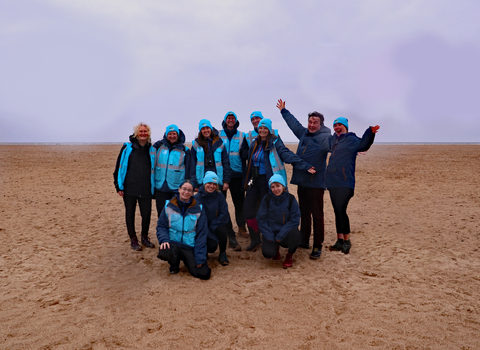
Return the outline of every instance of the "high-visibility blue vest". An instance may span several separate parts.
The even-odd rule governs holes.
[[[171,151],[168,146],[162,144],[156,152],[155,163],[155,189],[161,189],[165,181],[167,181],[168,188],[173,191],[178,189],[180,185],[185,179],[185,151],[178,148],[173,148]],[[186,146],[185,150],[189,150]]]
[[[167,217],[170,224],[169,231],[169,239],[172,241],[179,242],[187,245],[193,247],[195,246],[196,229],[198,218],[200,217],[202,209],[202,205],[199,205],[201,210],[195,210],[194,212],[186,213],[184,217],[180,212],[168,206],[170,201],[167,199],[165,206],[165,214]],[[187,208],[187,212],[189,211]]]
[[[118,184],[118,188],[123,191],[124,189],[124,183],[128,167],[128,161],[133,149],[132,143],[130,142],[123,144],[126,146],[123,151],[120,162],[117,180]],[[149,152],[151,164],[151,190],[152,196],[154,193],[154,168],[156,149],[152,146],[150,146]]]
[[[237,130],[236,134],[229,139],[224,130],[221,130],[220,137],[223,141],[225,145],[228,155],[229,155],[230,167],[232,171],[242,173],[243,169],[242,168],[242,164],[240,156],[240,152],[244,139],[245,134],[242,132]]]
[[[196,177],[198,185],[199,186],[203,184],[203,180],[205,173],[205,168],[204,163],[205,153],[203,147],[199,145],[196,141],[193,141],[193,147],[196,151]],[[214,152],[214,158],[216,170],[216,173],[218,177],[218,183],[221,187],[223,184],[223,169],[222,156],[222,152],[224,148],[224,144],[222,141],[220,145]]]
[[[277,139],[273,142],[273,146],[270,152],[269,153],[269,159],[271,167],[273,174],[278,174],[282,176],[286,184],[287,182],[287,176],[284,163],[280,157],[275,146],[275,143],[279,140]]]

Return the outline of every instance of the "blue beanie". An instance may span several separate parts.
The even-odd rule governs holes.
[[[348,131],[348,119],[344,117],[340,117],[336,119],[335,119],[333,123],[333,125],[338,124],[336,123],[343,124],[347,129]]]
[[[165,135],[168,135],[168,133],[174,131],[179,135],[179,129],[177,125],[173,124],[170,125],[166,127]]]
[[[270,186],[275,182],[279,183],[285,187],[286,187],[285,181],[283,177],[279,174],[274,174],[269,180],[269,186]]]
[[[258,128],[263,127],[267,127],[270,133],[272,133],[272,121],[269,119],[263,119],[259,122],[258,127]]]
[[[218,177],[216,173],[211,171],[207,171],[205,174],[203,181],[203,184],[210,183],[218,184]]]
[[[229,115],[233,115],[234,116],[236,121],[238,121],[238,119],[236,115],[233,111],[230,111],[226,113],[224,117],[224,121],[226,122],[226,120]]]
[[[200,120],[199,125],[199,131],[204,127],[209,127],[213,132],[213,128],[209,120],[205,119],[201,119],[203,120]]]
[[[252,119],[254,117],[258,117],[262,119],[264,119],[263,115],[262,115],[261,111],[255,111],[251,113],[250,119]]]

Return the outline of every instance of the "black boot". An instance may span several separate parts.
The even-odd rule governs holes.
[[[148,237],[149,236],[142,236],[141,241],[141,243],[145,246],[149,248],[155,248],[155,245],[152,243],[150,241]]]
[[[261,241],[260,234],[259,232],[255,232],[249,225],[248,228],[250,235],[251,241],[250,245],[245,249],[248,251],[250,251],[255,252],[262,242]]]
[[[344,240],[343,248],[342,252],[345,254],[349,254],[349,252],[351,248],[352,245],[350,240]]]
[[[240,251],[242,250],[240,245],[238,243],[235,236],[235,232],[232,230],[231,230],[228,235],[229,245],[229,247],[233,249],[235,251]]]
[[[344,244],[344,240],[342,239],[337,239],[336,243],[328,249],[330,249],[330,251],[343,251]]]

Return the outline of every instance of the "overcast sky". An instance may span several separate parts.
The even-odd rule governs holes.
[[[0,0],[0,142],[126,142],[134,125],[141,121],[151,125],[154,140],[161,139],[168,124],[175,123],[183,130],[189,143],[198,131],[198,120],[206,118],[219,128],[226,112],[233,110],[238,115],[242,132],[251,130],[250,113],[259,109],[278,128],[284,141],[292,142],[296,139],[286,126],[275,105],[279,98],[285,99],[287,108],[306,126],[307,113],[316,110],[324,114],[326,125],[330,127],[337,116],[349,118],[350,130],[360,136],[369,125],[381,125],[376,141],[385,142],[480,142],[480,0],[323,0],[319,1],[219,0],[186,1],[178,0]]]

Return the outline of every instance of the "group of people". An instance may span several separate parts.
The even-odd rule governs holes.
[[[283,143],[271,120],[263,117],[260,111],[253,112],[250,117],[253,129],[247,133],[237,130],[240,124],[236,114],[231,111],[224,116],[220,133],[206,118],[199,121],[199,133],[189,148],[186,144],[185,133],[175,124],[167,126],[163,138],[152,145],[150,127],[142,123],[135,126],[129,142],[123,145],[117,160],[114,176],[115,189],[125,203],[126,224],[132,250],[140,251],[144,247],[155,248],[148,236],[153,198],[155,198],[158,218],[156,235],[160,245],[158,258],[168,262],[171,275],[178,273],[181,260],[192,276],[209,280],[211,272],[207,262],[209,253],[219,250],[218,261],[223,267],[229,264],[226,250],[227,244],[236,251],[241,251],[230,216],[226,199],[229,189],[235,210],[235,218],[240,235],[250,236],[250,243],[245,250],[254,252],[261,246],[263,256],[268,259],[281,260],[280,247],[289,248],[283,263],[284,268],[293,267],[293,255],[298,248],[310,249],[311,226],[313,221],[313,244],[310,259],[320,259],[324,240],[324,225],[323,202],[325,189],[329,191],[335,214],[337,241],[329,249],[349,254],[351,248],[349,219],[347,213],[348,202],[354,196],[356,153],[368,151],[380,126],[368,127],[361,139],[348,130],[348,120],[342,116],[333,121],[334,135],[324,124],[324,116],[317,112],[309,113],[306,128],[285,108],[285,101],[278,100],[277,107],[285,121],[299,141],[296,153],[291,152]],[[293,165],[291,183],[297,185],[298,201],[288,190],[285,163]],[[140,242],[135,231],[135,211],[138,203],[142,220]],[[330,151],[328,166],[325,159]]]

